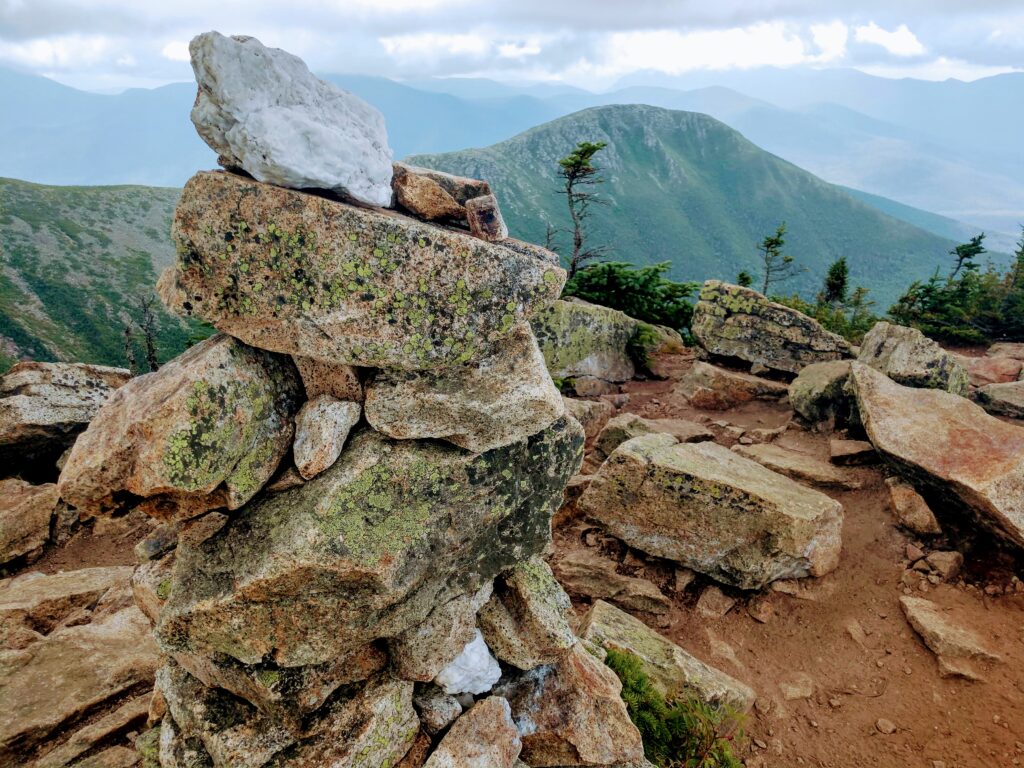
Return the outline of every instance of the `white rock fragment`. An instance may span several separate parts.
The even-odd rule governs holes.
[[[473,638],[455,659],[437,675],[434,682],[449,694],[469,693],[478,695],[488,691],[497,683],[501,676],[500,666],[491,653],[479,629],[477,629]]]
[[[391,205],[392,151],[388,144],[385,122],[380,112],[359,98],[313,76],[300,58],[279,49],[267,48],[254,38],[243,36],[227,37],[212,31],[195,37],[189,47],[199,92],[190,116],[199,134],[220,156],[218,162],[226,168],[241,168],[258,180],[286,187],[328,189],[377,207]]]
[[[302,477],[309,480],[332,466],[340,455],[351,429],[360,419],[362,408],[358,402],[340,401],[328,395],[321,395],[304,403],[296,417],[296,435],[293,447],[295,464]]]

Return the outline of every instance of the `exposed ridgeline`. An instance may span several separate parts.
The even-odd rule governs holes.
[[[133,578],[136,600],[153,623],[163,659],[155,683],[165,709],[159,731],[144,736],[162,766],[337,768],[487,766],[513,768],[520,756],[529,766],[610,766],[643,763],[643,745],[622,701],[618,677],[580,643],[567,622],[571,603],[540,556],[551,542],[551,517],[582,460],[584,436],[548,374],[528,321],[558,297],[566,277],[552,253],[508,238],[495,200],[482,182],[402,167],[394,177],[382,116],[359,99],[314,78],[299,59],[249,38],[203,34],[190,49],[200,89],[192,120],[229,171],[199,173],[185,186],[171,229],[179,258],[160,279],[160,295],[172,310],[205,319],[221,331],[159,369],[117,388],[75,443],[57,483],[61,497],[85,515],[107,516],[132,506],[166,525]],[[393,187],[406,212],[350,204],[321,190],[366,203],[391,202]]]
[[[614,258],[644,265],[670,260],[674,279],[733,279],[741,269],[756,274],[759,267],[755,245],[781,221],[787,222],[787,248],[807,270],[778,290],[814,295],[830,262],[843,255],[849,259],[852,282],[869,287],[880,308],[887,308],[914,279],[927,278],[955,243],[888,216],[848,195],[845,191],[755,146],[735,131],[709,116],[640,105],[595,107],[549,122],[489,148],[411,157],[410,162],[458,174],[487,179],[500,195],[512,233],[528,241],[544,243],[547,225],[567,226],[564,197],[556,194],[558,161],[580,141],[602,141],[608,144],[598,160],[608,181],[600,189],[610,206],[596,211],[591,223],[591,242],[611,245]]]
[[[176,189],[128,186],[108,187],[51,187],[0,178],[0,372],[19,358],[74,361],[125,366],[123,325],[129,317],[138,320],[138,298],[152,295],[156,276],[174,260],[174,249],[168,236],[173,208],[181,192]],[[169,315],[156,301],[157,325],[156,342],[161,361],[181,351],[198,324]],[[136,359],[144,361],[144,351],[136,341]]]

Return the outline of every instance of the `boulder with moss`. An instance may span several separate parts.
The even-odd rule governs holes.
[[[172,232],[179,261],[160,278],[160,295],[171,310],[201,319],[251,345],[268,350],[354,365],[419,370],[444,368],[480,360],[501,340],[558,296],[565,279],[565,271],[531,251],[508,248],[402,216],[359,208],[315,195],[264,184],[229,173],[200,172],[186,184],[175,214]]]
[[[843,359],[851,355],[850,345],[845,339],[824,329],[817,321],[798,311],[772,301],[750,288],[710,280],[705,282],[694,310],[691,331],[699,344],[712,355],[739,359],[780,371],[795,373],[811,363]]]
[[[141,501],[149,514],[160,519],[184,519],[218,507],[238,509],[267,482],[290,447],[294,430],[293,418],[299,406],[301,384],[291,359],[247,346],[228,336],[218,335],[196,345],[155,372],[136,378],[116,391],[77,440],[60,476],[60,496],[85,515],[112,512]]]
[[[556,379],[571,379],[577,377],[591,377],[610,382],[624,382],[634,377],[636,368],[627,348],[637,327],[637,321],[619,311],[577,299],[557,300],[535,316],[531,323],[551,376]]]
[[[944,350],[935,342],[916,329],[889,323],[884,321],[875,324],[863,339],[857,360],[879,370],[893,380],[906,386],[944,390],[959,395],[967,394],[969,380],[968,373],[952,355]]]

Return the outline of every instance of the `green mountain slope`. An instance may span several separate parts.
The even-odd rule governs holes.
[[[123,327],[127,318],[140,316],[136,306],[139,297],[151,295],[159,272],[173,261],[174,251],[169,236],[170,220],[181,190],[138,186],[94,187],[49,187],[0,177],[0,371],[19,358],[79,361],[125,366]],[[198,327],[167,314],[157,301],[157,348],[162,360],[178,354]],[[137,360],[144,362],[144,353],[136,344]]]
[[[608,142],[608,146],[598,157],[607,181],[600,189],[609,205],[594,212],[592,241],[612,245],[615,258],[641,264],[671,260],[675,279],[733,278],[742,269],[760,275],[756,244],[782,220],[788,223],[787,249],[807,271],[776,290],[814,295],[831,260],[846,255],[854,282],[868,286],[881,309],[886,309],[912,280],[929,276],[944,259],[953,242],[891,217],[805,171],[757,147],[733,129],[705,115],[640,105],[620,105],[587,109],[537,127],[489,148],[411,157],[410,162],[491,181],[513,235],[543,243],[547,225],[565,226],[565,198],[557,193],[556,162],[582,140]]]

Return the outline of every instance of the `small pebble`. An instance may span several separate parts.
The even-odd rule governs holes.
[[[893,734],[897,729],[896,725],[891,721],[884,718],[880,718],[876,722],[875,726],[878,731],[884,734]]]

